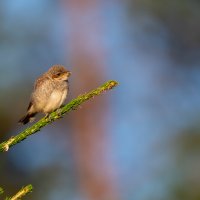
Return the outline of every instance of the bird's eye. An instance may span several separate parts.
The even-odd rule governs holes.
[[[60,72],[55,75],[59,76],[61,75],[61,74]]]

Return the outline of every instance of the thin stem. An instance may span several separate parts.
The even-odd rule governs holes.
[[[24,196],[29,193],[32,192],[33,188],[32,185],[28,185],[24,187],[18,192],[16,193],[18,194],[16,194],[12,197],[5,199],[8,200],[19,200]]]
[[[70,112],[70,111],[78,109],[79,106],[86,101],[94,97],[99,95],[103,92],[111,89],[118,85],[118,82],[114,81],[115,80],[110,80],[99,87],[85,94],[79,96],[75,99],[74,99],[70,102],[61,108],[53,112],[47,117],[45,117],[40,120],[36,123],[30,127],[29,127],[17,135],[12,137],[6,141],[2,142],[0,145],[0,152],[4,152],[9,150],[10,147],[20,142],[25,139],[29,136],[39,131],[40,131],[41,128],[54,121],[62,117],[63,117],[63,115]]]
[[[3,194],[4,191],[3,188],[0,187],[0,194]]]

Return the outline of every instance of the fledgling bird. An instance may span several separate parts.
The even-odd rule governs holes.
[[[54,65],[45,73],[39,77],[38,77],[36,81],[35,80],[34,88],[27,111],[27,113],[24,117],[19,120],[19,123],[26,124],[33,121],[36,114],[40,112],[44,113],[47,115],[51,112],[61,107],[61,106],[64,102],[67,96],[69,88],[68,83],[68,79],[71,74],[71,72],[65,69],[64,66],[60,65]]]

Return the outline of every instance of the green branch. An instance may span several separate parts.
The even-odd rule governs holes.
[[[101,94],[103,92],[111,89],[118,85],[118,84],[116,81],[112,80],[105,83],[101,86],[90,92],[79,96],[75,99],[74,99],[70,102],[61,108],[53,112],[47,117],[45,117],[43,118],[33,125],[17,135],[12,137],[8,140],[0,144],[0,152],[8,151],[10,147],[20,142],[25,139],[29,136],[39,131],[40,131],[41,128],[54,121],[60,118],[65,114],[68,113],[73,110],[76,110],[81,104],[90,99]]]
[[[4,191],[3,188],[0,187],[0,194],[3,194]]]
[[[7,200],[19,200],[24,196],[29,193],[32,192],[33,187],[31,186],[33,185],[28,185],[24,187],[18,192],[17,191],[17,195],[16,193],[13,197],[9,197],[5,199]]]

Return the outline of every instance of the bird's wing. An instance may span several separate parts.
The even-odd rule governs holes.
[[[39,99],[48,100],[48,99],[53,91],[54,89],[54,84],[52,84],[52,80],[45,76],[40,76],[36,81],[34,85],[34,90],[32,94],[31,100],[33,103],[34,104],[36,99]]]
[[[42,85],[43,85],[46,80],[46,78],[42,76],[40,76],[35,82],[34,86],[34,90],[37,90],[39,88],[40,90],[41,86]]]
[[[31,100],[27,109],[27,111],[31,110],[32,105],[33,105],[32,101]]]

